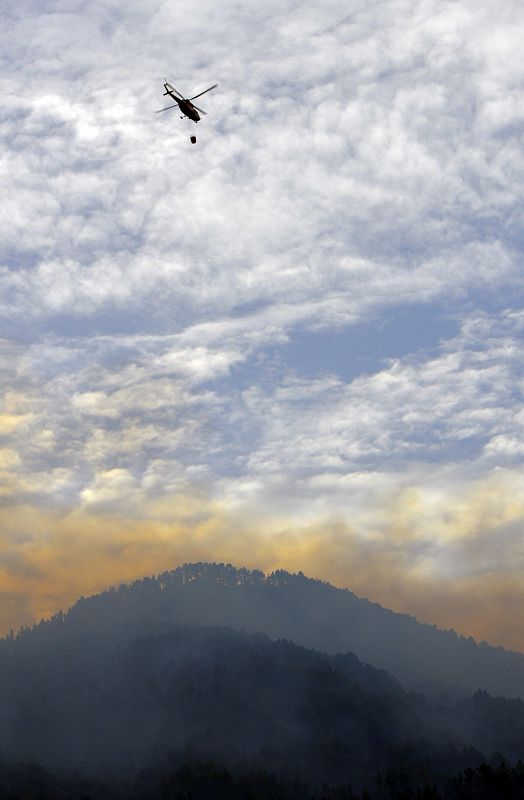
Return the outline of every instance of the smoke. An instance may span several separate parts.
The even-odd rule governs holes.
[[[371,517],[356,510],[353,525],[330,514],[317,519],[278,515],[278,511],[229,507],[201,491],[189,490],[170,499],[147,500],[129,506],[129,513],[85,507],[67,511],[15,504],[0,511],[0,627],[3,633],[48,616],[61,608],[66,608],[78,598],[116,584],[176,567],[187,561],[221,561],[268,571],[283,568],[326,580],[398,611],[411,613],[421,620],[524,652],[524,631],[518,616],[524,600],[524,563],[521,544],[524,504],[521,474],[500,471],[472,485],[428,490],[421,486],[404,488],[384,498]]]

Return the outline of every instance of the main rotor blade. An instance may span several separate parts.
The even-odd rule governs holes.
[[[202,92],[192,97],[188,99],[191,100],[192,100],[197,98],[218,86],[218,84],[214,84],[214,85],[210,87]]]
[[[165,80],[164,85],[167,90],[168,86],[170,90],[176,94],[182,99],[185,99],[183,95],[173,86],[170,84]]]
[[[200,108],[193,104],[193,107],[202,114],[207,115],[207,112],[206,112]]]
[[[167,110],[177,107],[178,107],[178,103],[173,105],[172,105],[156,111],[155,113],[160,113]]]

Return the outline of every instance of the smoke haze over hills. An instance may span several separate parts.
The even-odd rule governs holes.
[[[457,497],[453,515],[446,495],[439,506],[434,492],[407,490],[398,496],[386,485],[378,496],[361,475],[362,502],[352,510],[352,525],[343,520],[317,519],[318,511],[312,508],[308,522],[276,513],[268,496],[267,506],[248,521],[244,511],[202,490],[178,491],[176,497],[150,502],[140,492],[129,494],[126,508],[89,510],[6,505],[0,511],[3,536],[0,545],[0,634],[49,616],[74,602],[79,594],[91,594],[112,584],[164,571],[166,565],[186,561],[214,561],[218,552],[222,559],[271,572],[281,568],[313,575],[399,611],[408,611],[419,619],[516,650],[524,650],[524,629],[520,624],[520,556],[521,538],[518,517],[524,490],[517,482],[508,489],[505,480],[478,484],[472,497]],[[479,527],[484,524],[497,531],[496,551],[490,533],[480,537]],[[467,570],[453,562],[456,547],[467,562]],[[123,486],[123,477],[115,474],[113,490],[118,493]]]
[[[509,652],[459,636],[452,631],[442,631],[433,626],[422,625],[410,616],[396,614],[347,591],[334,588],[328,584],[280,571],[267,576],[259,570],[252,571],[221,564],[195,564],[185,566],[77,602],[64,618],[55,618],[56,630],[110,630],[116,636],[120,625],[141,627],[151,620],[156,622],[226,626],[254,633],[261,632],[275,638],[281,637],[330,653],[351,651],[364,661],[388,670],[399,679],[406,689],[444,696],[463,696],[482,690],[508,697],[524,697],[524,655]],[[44,623],[37,629],[44,636],[53,630],[51,623]]]
[[[66,613],[0,641],[0,798],[4,780],[30,781],[30,767],[10,767],[18,762],[40,765],[65,782],[88,780],[92,797],[104,797],[112,780],[114,798],[139,779],[151,785],[188,763],[213,762],[229,769],[267,770],[276,775],[298,778],[305,788],[351,783],[352,788],[376,790],[378,774],[388,775],[404,764],[412,781],[442,781],[448,776],[505,758],[515,764],[524,754],[524,703],[470,689],[473,685],[506,687],[510,695],[524,675],[523,657],[476,645],[452,634],[429,628],[325,584],[281,571],[270,575],[216,564],[193,564],[79,601]],[[344,641],[397,665],[406,688],[391,673],[362,662],[348,647],[338,647]],[[289,639],[323,642],[330,655],[297,644]],[[270,630],[271,637],[224,627],[219,621],[251,630]],[[51,779],[35,772],[31,780],[36,792]],[[404,691],[425,681],[429,696]],[[398,797],[385,788],[376,798]],[[221,780],[215,772],[210,785],[217,786]],[[273,639],[284,630],[287,639]]]

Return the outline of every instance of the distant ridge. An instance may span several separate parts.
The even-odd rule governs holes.
[[[281,570],[266,575],[262,571],[237,568],[229,564],[198,563],[190,564],[79,600],[65,615],[61,613],[33,628],[33,635],[56,636],[63,628],[117,627],[125,638],[126,623],[135,626],[138,620],[229,627],[250,633],[261,632],[273,638],[283,638],[329,653],[352,651],[360,659],[395,676],[406,689],[444,698],[466,696],[480,690],[511,698],[524,698],[524,655],[488,645],[430,625],[420,623],[412,616],[396,613],[330,584]],[[20,635],[29,635],[26,628]]]
[[[0,654],[0,798],[34,800],[55,795],[2,792],[2,767],[22,762],[38,765],[65,778],[83,776],[92,780],[131,779],[152,769],[163,771],[194,760],[214,761],[232,768],[241,764],[298,776],[310,786],[349,780],[362,788],[377,775],[407,761],[413,769],[454,771],[477,767],[495,752],[514,762],[521,758],[524,729],[524,702],[493,698],[484,692],[451,704],[431,703],[424,696],[405,693],[393,677],[359,661],[353,654],[329,656],[282,639],[275,642],[262,634],[246,634],[222,627],[153,622],[128,624],[117,639],[111,626],[90,628],[69,620],[52,644],[44,634],[6,640]],[[212,792],[196,800],[253,800],[275,795],[229,795]],[[162,794],[156,798],[186,800],[193,795]],[[112,792],[104,794],[104,800],[115,798]],[[154,800],[148,791],[142,800]],[[338,795],[349,800],[355,795]]]

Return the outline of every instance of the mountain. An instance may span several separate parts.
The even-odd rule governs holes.
[[[340,747],[346,763],[356,749],[360,758],[378,758],[372,745],[375,741],[396,741],[390,730],[404,727],[404,739],[417,727],[409,708],[402,703],[403,692],[395,680],[384,673],[362,664],[351,654],[329,657],[285,641],[273,642],[262,635],[248,635],[221,628],[150,622],[138,636],[128,636],[125,644],[109,631],[72,632],[51,643],[32,637],[14,641],[9,651],[0,655],[0,751],[8,762],[29,761],[57,771],[66,764],[86,775],[127,774],[174,753],[187,754],[234,763],[250,759],[279,770],[291,764],[314,779],[326,776],[329,752],[324,753],[322,743],[327,737]],[[349,744],[358,738],[358,749]]]
[[[241,764],[299,777],[306,786],[348,782],[361,788],[378,772],[386,772],[403,763],[412,773],[454,772],[480,765],[494,750],[481,750],[484,744],[514,761],[524,756],[524,702],[501,701],[482,693],[446,708],[429,702],[424,697],[405,693],[393,677],[359,661],[353,654],[327,655],[283,640],[273,641],[261,634],[247,634],[217,627],[189,626],[149,621],[135,637],[129,624],[124,637],[113,629],[67,630],[53,640],[31,634],[5,643],[0,652],[0,752],[5,763],[29,762],[69,778],[76,773],[93,780],[133,780],[141,771],[167,764],[176,767],[190,759],[213,760],[232,769]]]
[[[230,565],[201,563],[186,565],[152,578],[148,578],[78,601],[67,613],[39,626],[42,636],[50,636],[62,629],[87,629],[113,625],[117,621],[123,635],[126,626],[150,620],[191,624],[225,626],[248,632],[262,632],[273,638],[283,638],[329,653],[352,651],[361,660],[392,673],[406,689],[441,698],[465,697],[479,690],[511,698],[524,698],[524,655],[515,653],[461,636],[452,631],[421,623],[409,615],[395,613],[367,600],[359,598],[349,591],[297,574],[280,571],[267,575],[257,570],[236,569]]]
[[[345,603],[357,613],[372,605],[317,581],[281,572],[269,576],[221,565],[188,565],[177,570],[78,601],[68,612],[0,640],[0,800],[70,797],[207,800],[223,795],[249,799],[268,796],[299,800],[325,784],[341,788],[324,797],[348,800],[368,790],[373,800],[396,798],[499,798],[492,786],[506,784],[519,792],[524,776],[524,702],[491,696],[484,690],[445,703],[407,690],[389,672],[363,662],[351,652],[325,653],[290,641],[201,622],[206,614],[222,618],[235,612],[256,628],[268,621],[287,625],[303,635],[309,617],[312,631],[320,631],[329,611],[350,620]],[[377,607],[394,625],[398,616]],[[197,616],[198,624],[177,621],[182,617]],[[452,634],[451,641],[459,648],[462,640]],[[505,759],[517,764],[512,772]]]

